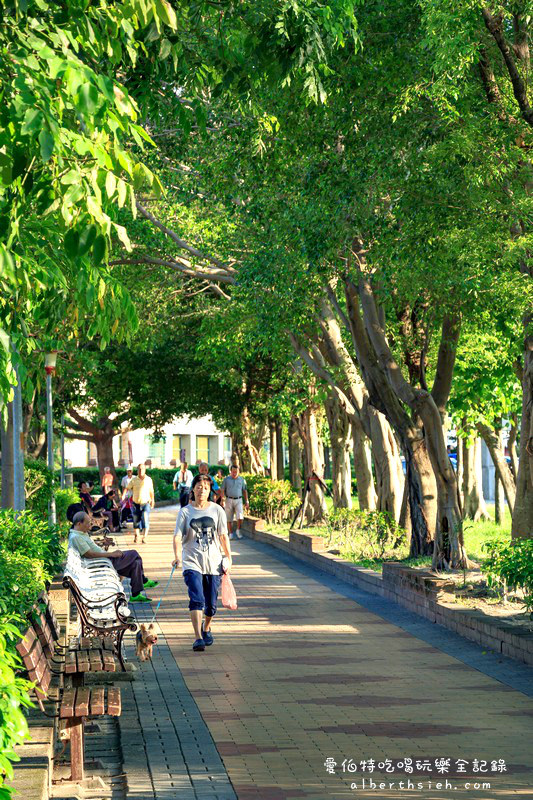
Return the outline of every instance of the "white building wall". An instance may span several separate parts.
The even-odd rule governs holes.
[[[164,450],[161,466],[170,467],[173,459],[173,437],[177,435],[182,437],[182,444],[186,452],[186,460],[193,465],[198,461],[197,455],[198,437],[208,437],[208,450],[211,463],[229,463],[231,452],[231,445],[225,449],[225,444],[229,437],[228,433],[219,430],[209,416],[197,419],[179,418],[166,425],[163,430],[163,436],[165,441]],[[149,444],[146,437],[153,432],[148,429],[137,429],[128,433],[131,446],[132,462],[134,466],[147,460],[149,453]],[[88,453],[87,442],[80,440],[65,440],[65,457],[67,466],[79,467],[88,465]],[[116,435],[113,442],[113,448],[115,465],[119,465],[120,455],[120,435]],[[179,454],[177,454],[177,459],[179,463]]]

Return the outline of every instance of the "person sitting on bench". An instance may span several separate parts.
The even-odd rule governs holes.
[[[129,601],[141,603],[151,602],[151,599],[142,594],[143,589],[156,587],[159,581],[148,580],[144,574],[142,558],[136,550],[120,550],[106,551],[94,542],[88,534],[91,527],[91,520],[88,514],[81,510],[74,515],[72,528],[69,537],[69,545],[75,548],[83,558],[106,558],[111,559],[114,567],[120,576],[130,578],[132,595]]]

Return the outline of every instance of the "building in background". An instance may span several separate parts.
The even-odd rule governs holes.
[[[218,430],[209,416],[198,419],[181,418],[171,422],[164,427],[161,437],[155,437],[152,431],[141,429],[126,431],[115,437],[113,442],[114,460],[116,466],[149,462],[151,467],[176,467],[183,459],[192,465],[204,460],[210,464],[229,464],[232,450],[231,438],[229,434]],[[80,440],[73,439],[65,441],[65,457],[67,465],[72,467],[97,466],[96,448],[93,444]]]

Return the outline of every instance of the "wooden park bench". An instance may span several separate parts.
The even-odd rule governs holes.
[[[63,585],[69,588],[78,611],[81,629],[81,642],[85,639],[91,640],[96,638],[113,642],[115,652],[124,671],[125,667],[122,649],[123,637],[127,630],[134,631],[138,628],[129,608],[120,578],[109,559],[83,559],[75,549],[69,546],[66,567],[64,572]]]
[[[30,680],[35,684],[34,694],[41,711],[47,716],[63,721],[70,742],[71,780],[79,783],[85,779],[84,766],[84,739],[83,724],[85,719],[107,715],[119,716],[121,712],[121,698],[120,689],[112,687],[86,687],[81,685],[84,674],[102,666],[103,662],[76,659],[76,672],[72,673],[70,685],[67,685],[66,664],[64,669],[46,654],[39,638],[33,627],[30,627],[21,641],[17,645],[17,649],[22,659]]]

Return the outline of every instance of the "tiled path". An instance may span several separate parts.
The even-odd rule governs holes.
[[[152,664],[143,665],[132,690],[134,696],[121,719],[130,797],[136,800],[204,800],[266,800],[421,797],[425,800],[472,797],[481,800],[533,797],[532,701],[522,692],[528,689],[527,670],[511,661],[482,654],[482,649],[376,599],[376,608],[391,618],[386,619],[353,600],[348,588],[246,539],[233,542],[234,566],[232,574],[240,602],[237,612],[221,610],[213,627],[216,643],[202,654],[191,651],[193,637],[181,575],[175,575],[157,617],[162,635]],[[140,547],[148,575],[166,583],[172,556],[172,533],[176,510],[154,512],[151,540]],[[505,760],[507,772],[491,772],[491,760]],[[360,762],[372,759],[382,768],[362,771]],[[448,771],[438,772],[434,761],[450,759]],[[130,531],[119,546],[133,546]],[[324,765],[329,757],[336,763],[330,774]],[[469,762],[462,773],[456,763],[461,758]],[[406,759],[413,759],[414,772],[406,772]],[[483,673],[484,662],[500,680]],[[443,642],[444,652],[427,641]],[[342,773],[343,760],[349,768],[358,770]],[[140,608],[139,616],[148,616],[148,607]],[[416,636],[405,629],[415,624]]]

